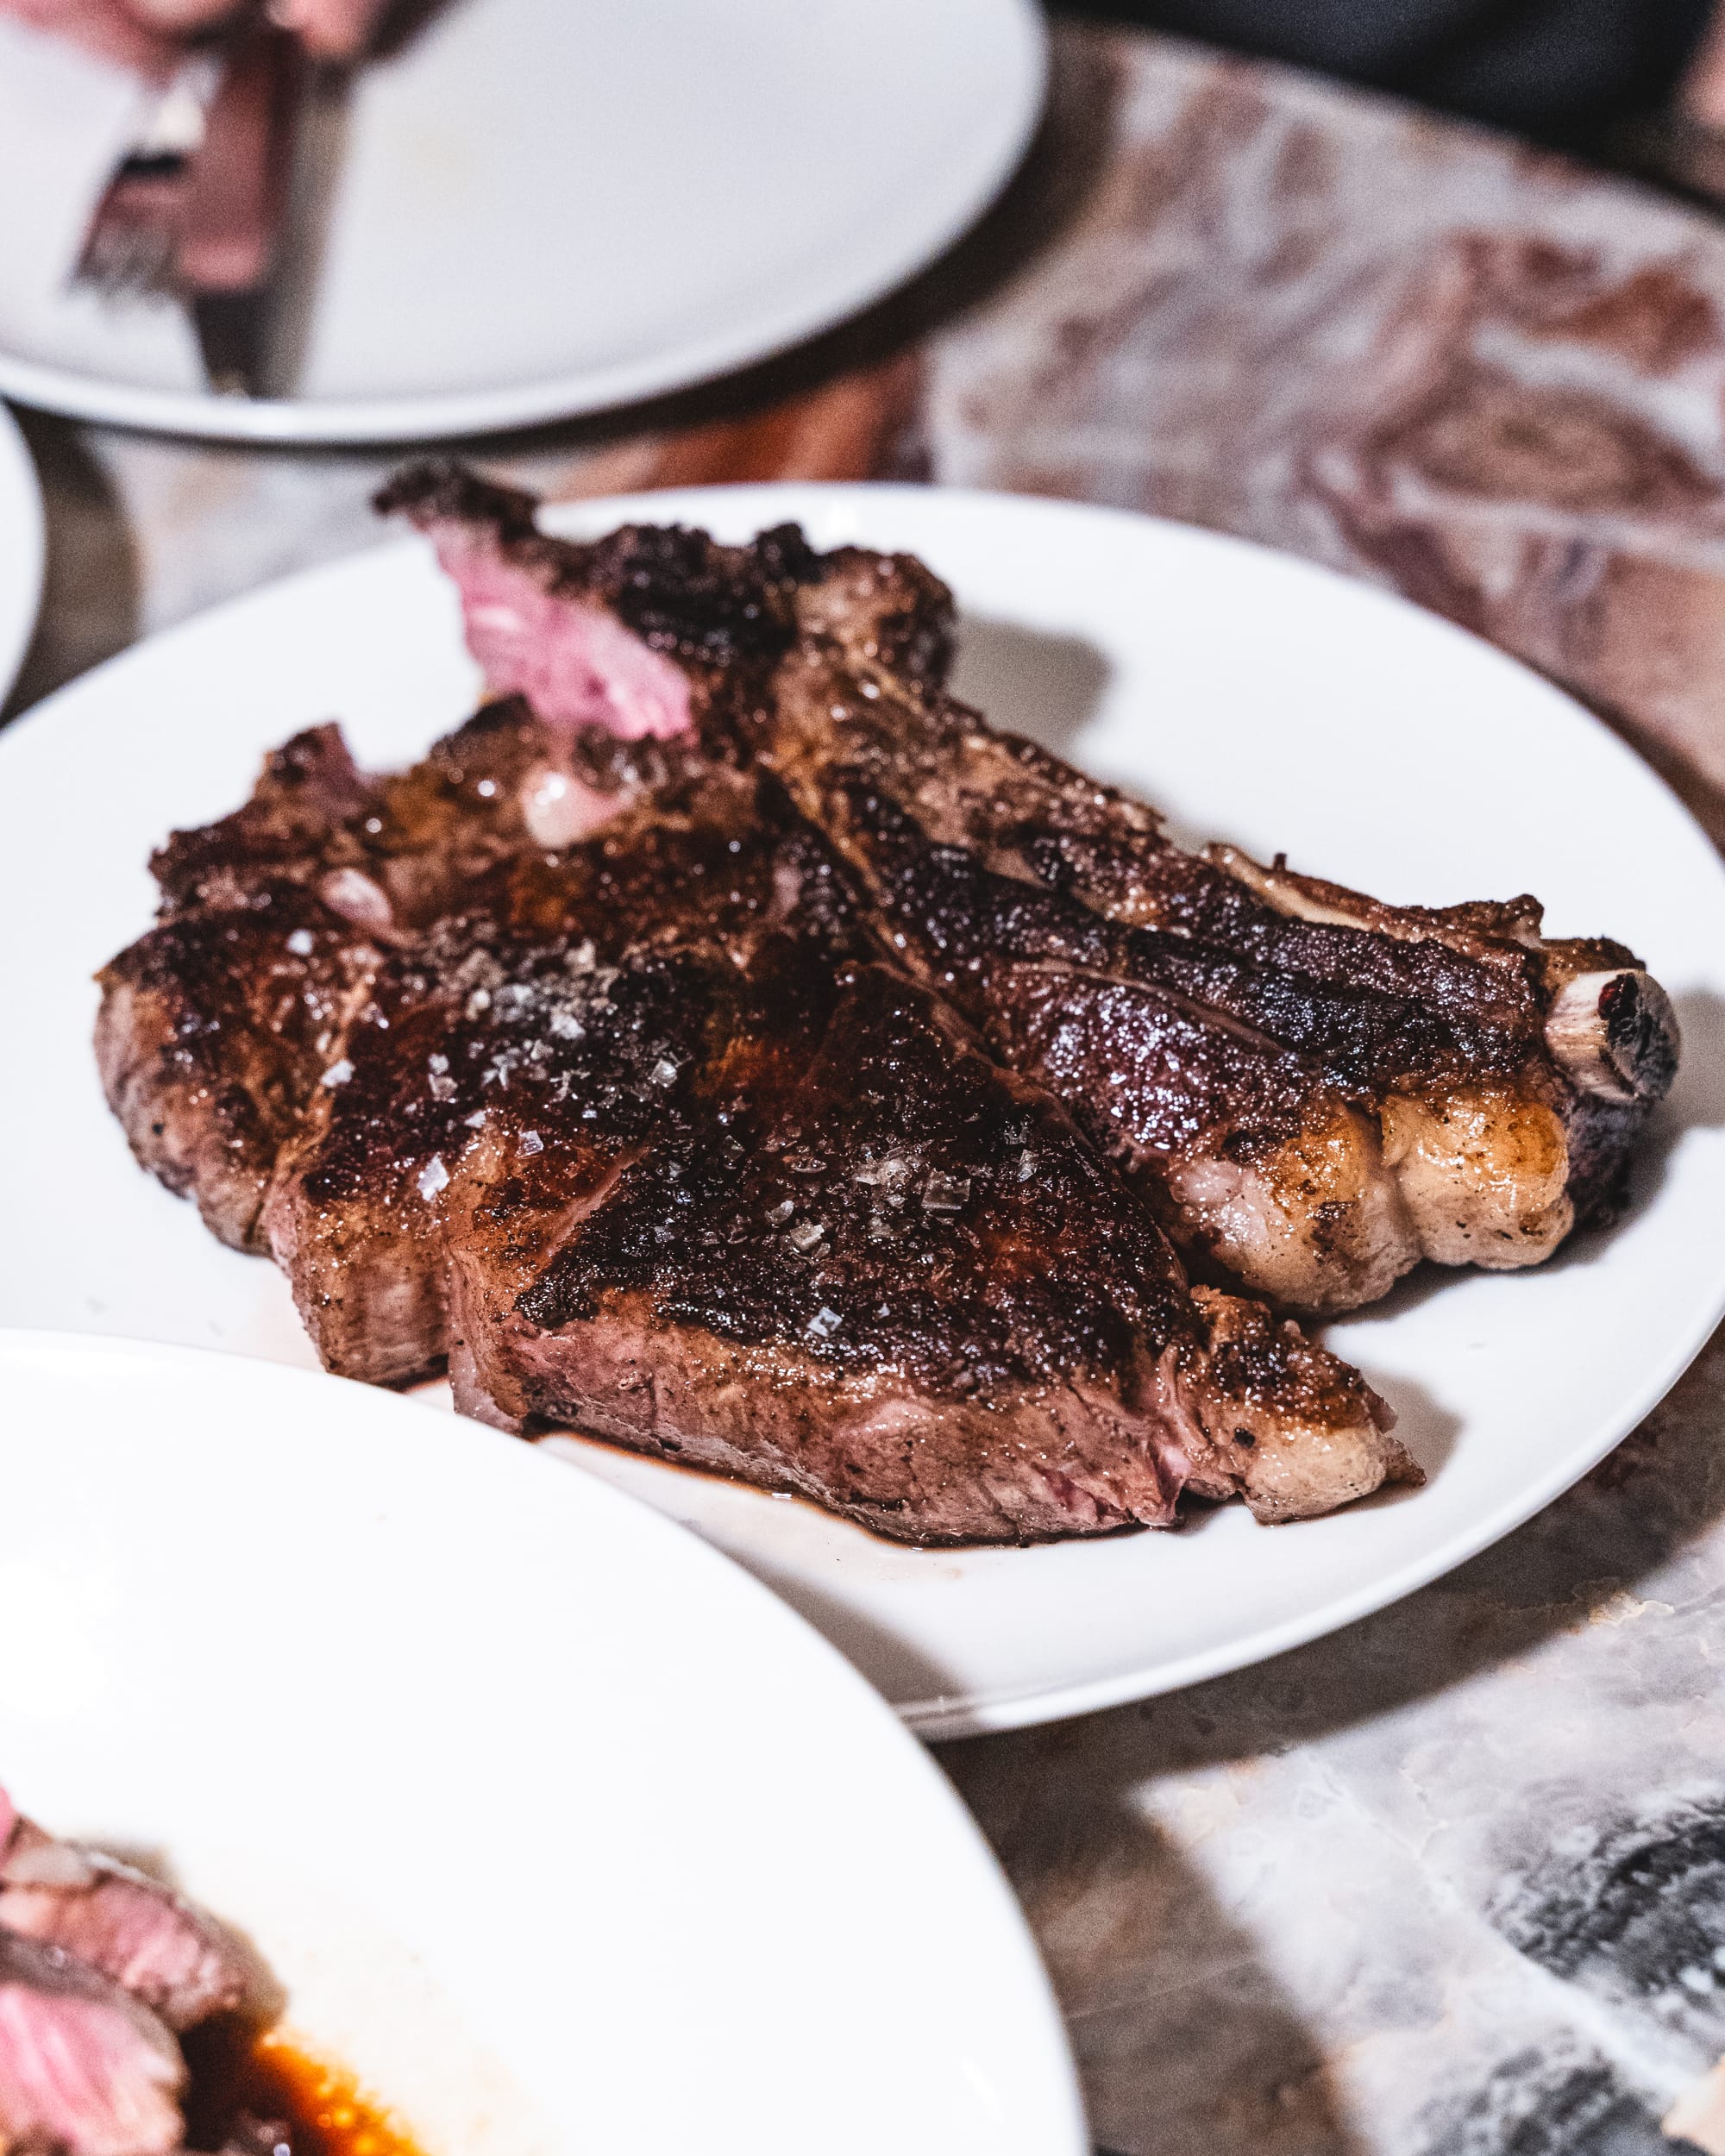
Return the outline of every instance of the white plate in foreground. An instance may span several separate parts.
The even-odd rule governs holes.
[[[45,524],[41,498],[34,462],[20,430],[9,413],[0,407],[0,702],[3,702],[26,654],[39,611],[45,564]]]
[[[925,1734],[1017,1724],[1150,1694],[1270,1655],[1408,1593],[1519,1524],[1586,1470],[1649,1410],[1725,1310],[1725,869],[1670,793],[1603,727],[1545,682],[1468,636],[1378,592],[1247,544],[1111,511],[915,488],[778,486],[661,495],[559,511],[561,528],[597,532],[628,514],[706,522],[729,537],[797,517],[822,546],[850,540],[919,551],[956,586],[966,614],[959,687],[993,714],[1164,805],[1186,830],[1226,837],[1400,902],[1540,893],[1555,934],[1607,931],[1634,945],[1674,994],[1689,1042],[1684,1075],[1641,1165],[1631,1217],[1534,1274],[1427,1274],[1329,1337],[1389,1398],[1432,1480],[1321,1521],[1268,1530],[1229,1508],[1176,1535],[1138,1534],[1033,1549],[921,1552],[891,1547],[808,1507],[571,1440],[583,1460],[706,1533],[814,1620]],[[405,761],[468,711],[477,686],[449,591],[411,540],[285,583],[160,636],[65,689],[0,740],[0,934],[19,1046],[0,1062],[0,1127],[16,1134],[0,1166],[0,1320],[141,1334],[310,1362],[285,1283],[267,1265],[218,1247],[191,1212],[137,1171],[102,1100],[88,1044],[97,998],[88,975],[151,918],[147,853],[172,824],[198,824],[242,799],[264,750],[309,721],[340,714],[363,758]]]
[[[116,308],[66,285],[18,202],[0,225],[0,394],[126,426],[272,441],[411,440],[515,427],[619,404],[703,380],[783,349],[867,305],[925,265],[981,215],[1020,160],[1042,110],[1044,34],[1033,0],[655,0],[576,6],[568,0],[460,0],[442,9],[398,56],[366,66],[355,79],[300,373],[292,398],[254,401],[209,393],[183,310],[161,305]]]
[[[839,1655],[752,1580],[643,1507],[515,1445],[386,1395],[234,1357],[63,1336],[0,1335],[0,1780],[47,1826],[161,1862],[193,1896],[249,1936],[286,1992],[286,2022],[404,2115],[428,2156],[691,2155],[1077,2156],[1085,2145],[1072,2075],[1048,1984],[1000,1870],[945,1779]]]

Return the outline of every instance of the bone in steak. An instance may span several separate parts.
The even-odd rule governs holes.
[[[793,532],[771,534],[769,552],[721,548],[696,533],[629,531],[587,546],[539,534],[530,498],[440,466],[401,474],[380,499],[427,530],[464,596],[471,644],[499,688],[520,688],[549,712],[599,711],[624,649],[619,698],[648,678],[657,731],[697,734],[708,754],[769,768],[856,876],[901,962],[979,1028],[996,1056],[1054,1091],[1125,1169],[1196,1270],[1295,1307],[1336,1312],[1376,1299],[1420,1259],[1512,1269],[1546,1258],[1578,1223],[1609,1218],[1621,1203],[1633,1147],[1676,1071],[1678,1031],[1668,1000],[1628,949],[1606,940],[1545,940],[1535,900],[1400,909],[1219,846],[1196,856],[1168,842],[1154,813],[986,722],[943,691],[952,630],[950,596],[916,563],[849,550],[815,557]],[[751,597],[745,639],[710,604]]]
[[[811,1497],[907,1540],[1020,1539],[1167,1521],[1181,1489],[1245,1498],[1267,1520],[1322,1510],[1417,1470],[1385,1432],[1386,1411],[1355,1373],[1258,1306],[1188,1284],[1161,1232],[1049,1094],[994,1063],[944,1000],[881,957],[879,938],[823,837],[744,772],[655,767],[613,787],[620,812],[594,837],[549,849],[526,822],[530,774],[564,766],[588,718],[530,721],[518,703],[490,709],[396,780],[362,780],[327,730],[289,743],[239,814],[162,850],[163,920],[106,970],[98,1051],[110,1099],[144,1163],[197,1197],[229,1237],[277,1257],[325,1363],[342,1373],[397,1383],[448,1363],[462,1407],[511,1427],[536,1416]],[[714,669],[710,702],[738,683],[742,666]]]

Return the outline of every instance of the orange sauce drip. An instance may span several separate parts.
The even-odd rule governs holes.
[[[188,2146],[218,2149],[238,2114],[287,2124],[293,2156],[423,2156],[423,2152],[400,2124],[344,2070],[305,2052],[284,2034],[230,2021],[216,2021],[191,2033],[182,2040],[191,2077],[186,2109]]]

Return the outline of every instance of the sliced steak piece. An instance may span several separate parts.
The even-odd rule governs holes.
[[[428,462],[405,468],[376,497],[381,513],[405,516],[428,536],[461,594],[470,645],[495,692],[523,696],[552,728],[599,728],[625,740],[699,734],[711,749],[745,729],[779,662],[802,636],[821,636],[852,663],[877,665],[931,693],[943,686],[952,659],[955,613],[950,592],[915,558],[848,548],[817,554],[794,525],[764,532],[745,547],[722,546],[705,533],[677,527],[626,526],[588,545],[554,540],[537,530],[536,497],[485,481],[455,464]]]
[[[68,1954],[118,1984],[177,2031],[242,2005],[248,1989],[247,1970],[236,1950],[217,1927],[173,1891],[120,1861],[53,1838],[32,1822],[15,1817],[11,1833],[0,1846],[0,1931]]]
[[[1420,1258],[1513,1268],[1547,1257],[1578,1221],[1609,1218],[1620,1201],[1634,1142],[1675,1072],[1678,1037],[1668,1000],[1629,951],[1614,943],[1542,940],[1535,902],[1400,910],[1218,848],[1197,857],[1170,844],[1154,814],[953,703],[941,693],[950,622],[944,592],[905,557],[808,556],[784,533],[770,535],[774,560],[799,565],[762,614],[775,626],[734,667],[721,638],[702,649],[646,630],[663,556],[668,609],[679,605],[687,565],[749,558],[687,533],[630,532],[586,547],[539,535],[530,500],[446,472],[407,475],[382,498],[425,525],[464,593],[474,652],[491,664],[483,606],[511,579],[535,592],[499,680],[560,707],[566,675],[598,702],[622,631],[650,647],[666,709],[676,701],[668,667],[687,684],[678,721],[700,730],[712,753],[760,761],[865,881],[888,948],[983,1031],[997,1053],[1056,1088],[1092,1133],[1117,1151],[1180,1246],[1201,1267],[1295,1307],[1338,1311],[1375,1299]],[[612,560],[629,561],[624,602]]]
[[[712,1073],[692,1071],[690,1083],[725,1105],[627,1160],[512,1303],[464,1294],[458,1306],[476,1381],[495,1408],[573,1421],[634,1446],[805,1493],[874,1528],[920,1542],[1021,1539],[1167,1520],[1182,1487],[1245,1498],[1265,1520],[1323,1511],[1412,1470],[1357,1376],[1253,1306],[1190,1296],[1169,1248],[1042,1089],[1013,1083],[965,1037],[944,1007],[891,969],[870,963],[842,969],[819,1029],[782,1026],[792,988],[763,968],[764,997]],[[485,1276],[519,1231],[508,1200],[477,1213],[457,1276]]]
[[[568,1113],[557,1156],[572,1169],[593,1147],[632,1143],[637,1123],[658,1115],[662,1088],[650,1076],[665,1052],[687,1061],[727,1008],[709,1018],[703,1008],[711,983],[731,995],[754,942],[794,901],[798,933],[834,956],[854,932],[822,909],[818,888],[798,875],[792,853],[813,843],[797,833],[781,857],[775,836],[756,826],[753,785],[721,774],[690,803],[663,793],[622,820],[612,834],[553,858],[530,852],[489,891],[492,908],[453,917],[389,958],[347,1034],[337,1081],[323,1088],[282,1162],[267,1219],[269,1245],[292,1279],[306,1326],[329,1367],[375,1382],[402,1382],[440,1364],[445,1353],[442,1193],[454,1167],[547,1071]]]
[[[550,1183],[489,1172],[457,1244],[457,1313],[472,1384],[496,1419],[543,1415],[649,1451],[800,1492],[879,1531],[922,1542],[1031,1538],[1168,1520],[1187,1473],[1177,1369],[1158,1393],[1156,1352],[1200,1372],[1202,1343],[1171,1256],[1069,1130],[1051,1131],[1045,1100],[1019,1101],[918,991],[875,966],[833,967],[795,946],[762,951],[742,987],[664,960],[612,988],[621,1048],[645,1007],[657,1007],[653,1066],[623,1076],[624,1091],[660,1070],[666,1100],[649,1125],[629,1112],[603,1171],[565,1204],[567,1167]],[[709,1042],[670,1030],[673,1012],[694,1005]]]
[[[168,2156],[179,2144],[185,2067],[172,2035],[160,2019],[113,1982],[52,1947],[0,1930],[0,2147],[31,2156]]]

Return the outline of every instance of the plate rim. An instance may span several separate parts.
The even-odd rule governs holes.
[[[14,606],[0,591],[0,705],[9,693],[28,655],[38,624],[46,576],[47,559],[47,513],[40,476],[25,436],[13,413],[0,404],[0,517],[17,518],[15,532],[22,555],[23,575]]]
[[[986,0],[1000,14],[1002,34],[1015,40],[1018,75],[1013,100],[1002,107],[992,149],[913,245],[902,244],[873,261],[866,273],[814,283],[808,294],[751,312],[748,326],[685,340],[661,352],[496,389],[394,398],[244,398],[116,382],[0,348],[0,398],[68,417],[193,440],[311,446],[411,443],[489,435],[607,413],[700,386],[785,354],[854,318],[903,285],[944,254],[994,205],[1022,165],[1047,109],[1051,39],[1038,0]]]
[[[1252,1666],[1360,1620],[1451,1572],[1534,1517],[1593,1468],[1653,1410],[1701,1351],[1725,1311],[1725,1269],[1711,1288],[1699,1296],[1675,1344],[1632,1390],[1633,1413],[1609,1417],[1513,1499],[1383,1576],[1330,1601],[1219,1646],[1197,1651],[1154,1673],[1124,1673],[1003,1695],[937,1695],[905,1702],[895,1709],[920,1738],[936,1741],[1032,1726],[1163,1695],[1220,1675]],[[796,500],[934,503],[952,511],[1153,526],[1179,543],[1225,557],[1244,550],[1289,574],[1346,588],[1352,603],[1417,621],[1423,632],[1458,639],[1552,701],[1676,815],[1725,889],[1725,865],[1671,786],[1601,718],[1552,681],[1481,636],[1382,587],[1257,541],[1108,505],[906,482],[787,480],[647,490],[545,505],[548,529],[577,530],[652,505],[750,498],[787,509]],[[144,641],[151,647],[196,633],[213,617],[270,603],[288,591],[342,577],[360,563],[430,552],[425,541],[405,536],[296,572],[222,603]],[[142,643],[110,660],[21,715],[20,724],[136,655]]]
[[[1049,2110],[1066,2115],[1070,2156],[1084,2156],[1089,2147],[1082,2089],[1065,2018],[1024,1907],[975,1814],[916,1733],[820,1630],[727,1553],[641,1498],[586,1470],[464,1419],[446,1417],[411,1397],[330,1375],[218,1349],[119,1334],[77,1332],[43,1327],[0,1326],[0,1394],[22,1364],[104,1361],[122,1373],[142,1369],[172,1380],[175,1373],[210,1369],[215,1386],[323,1395],[341,1386],[363,1423],[423,1418],[449,1434],[439,1474],[467,1474],[467,1457],[488,1460],[480,1478],[495,1487],[505,1476],[529,1490],[526,1476],[543,1477],[540,1501],[631,1521],[630,1531],[664,1552],[672,1569],[721,1581],[720,1595],[739,1598],[773,1624],[796,1635],[850,1723],[866,1734],[871,1754],[893,1762],[906,1812],[914,1804],[916,1832],[941,1832],[944,1864],[967,1867],[972,1903],[990,1903],[1015,1944],[1016,1987],[1029,2020],[1038,2022],[1047,2046]]]
[[[1042,1725],[1158,1697],[1263,1663],[1346,1629],[1452,1573],[1526,1524],[1583,1479],[1644,1421],[1697,1358],[1725,1315],[1725,1267],[1675,1349],[1638,1388],[1633,1415],[1619,1427],[1622,1410],[1518,1498],[1389,1575],[1314,1611],[1271,1625],[1244,1639],[1192,1653],[1161,1669],[1151,1683],[1131,1674],[955,1703],[938,1694],[898,1706],[902,1720],[929,1742],[945,1741]],[[1713,851],[1695,817],[1667,780],[1601,718],[1559,685],[1487,638],[1388,589],[1263,542],[1116,505],[961,487],[922,487],[906,482],[790,480],[667,488],[544,505],[547,530],[572,531],[585,526],[595,510],[626,513],[653,499],[686,501],[758,493],[908,495],[1032,505],[1036,511],[1151,524],[1228,552],[1244,548],[1326,583],[1343,583],[1359,599],[1378,602],[1388,613],[1408,615],[1476,649],[1560,701],[1568,715],[1643,775],[1693,834]]]

